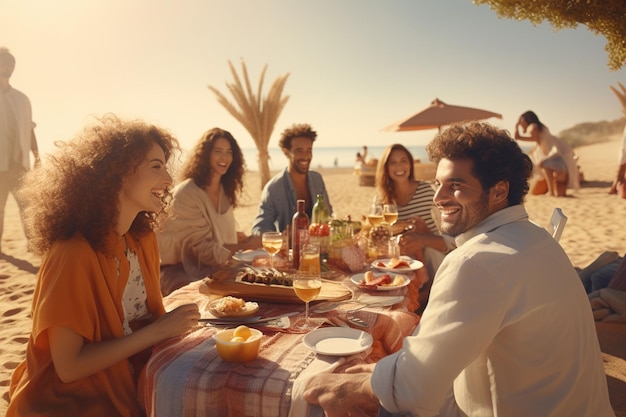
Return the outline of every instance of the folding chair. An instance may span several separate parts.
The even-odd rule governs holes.
[[[557,241],[559,241],[565,226],[568,218],[564,214],[560,208],[555,208],[553,212],[547,228],[547,230],[553,237]]]

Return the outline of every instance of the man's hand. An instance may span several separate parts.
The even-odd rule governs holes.
[[[365,366],[359,366],[347,369],[344,374],[333,374],[331,379],[328,374],[322,374],[311,377],[304,395],[307,402],[320,405],[325,413],[326,417],[365,416],[378,415],[379,403],[370,385],[370,379],[374,364]]]

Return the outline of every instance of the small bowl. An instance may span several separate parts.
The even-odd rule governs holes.
[[[217,350],[221,358],[226,362],[247,362],[255,359],[258,355],[260,348],[260,344],[263,334],[262,332],[250,327],[251,335],[245,342],[230,342],[235,329],[228,329],[222,330],[215,334],[213,337],[216,343]]]

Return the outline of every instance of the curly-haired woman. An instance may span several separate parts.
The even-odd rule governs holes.
[[[58,143],[59,149],[48,161],[26,175],[21,197],[28,202],[25,212],[25,225],[29,231],[31,251],[43,256],[32,304],[32,332],[27,345],[26,360],[17,367],[11,379],[8,416],[68,415],[85,416],[141,416],[142,412],[137,399],[136,382],[151,346],[168,338],[178,336],[197,324],[200,315],[196,304],[184,305],[168,313],[164,310],[159,284],[159,256],[154,229],[158,224],[165,207],[172,179],[166,168],[172,153],[178,150],[178,142],[169,133],[140,121],[125,122],[109,114],[96,124],[87,128],[72,141]]]
[[[182,182],[175,187],[172,205],[172,215],[158,235],[161,260],[163,267],[161,280],[163,294],[166,294],[191,281],[202,277],[210,271],[226,263],[235,251],[245,249],[255,249],[261,247],[260,237],[248,237],[238,231],[234,213],[242,189],[245,164],[242,152],[234,137],[227,131],[217,128],[213,128],[204,133],[189,155],[179,175]]]

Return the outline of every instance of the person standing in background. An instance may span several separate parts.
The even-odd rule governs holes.
[[[282,132],[279,145],[288,160],[288,165],[283,172],[278,173],[266,184],[262,192],[258,213],[253,223],[251,234],[259,236],[268,231],[285,231],[296,211],[296,201],[300,199],[305,200],[305,211],[310,219],[312,215],[312,208],[318,194],[322,195],[329,213],[333,212],[321,173],[309,170],[313,154],[313,144],[318,134],[307,124],[294,124]]]
[[[617,175],[609,191],[609,194],[618,194],[618,186],[622,185],[622,197],[626,198],[626,174],[626,125],[625,127],[622,136],[621,146],[618,152],[618,168]],[[619,100],[622,106],[622,111],[626,117],[626,88],[622,84],[618,82],[621,91],[619,91],[611,85],[610,88]]]
[[[5,207],[9,193],[13,195],[18,204],[21,218],[23,218],[23,203],[16,195],[16,191],[20,184],[20,180],[23,175],[30,167],[29,153],[31,150],[35,158],[35,164],[39,164],[39,153],[34,129],[35,125],[32,119],[32,113],[31,104],[27,96],[10,85],[9,80],[14,72],[16,60],[6,47],[0,47],[0,194],[0,252],[2,252],[1,243],[4,221]],[[27,238],[29,233],[25,230]]]

